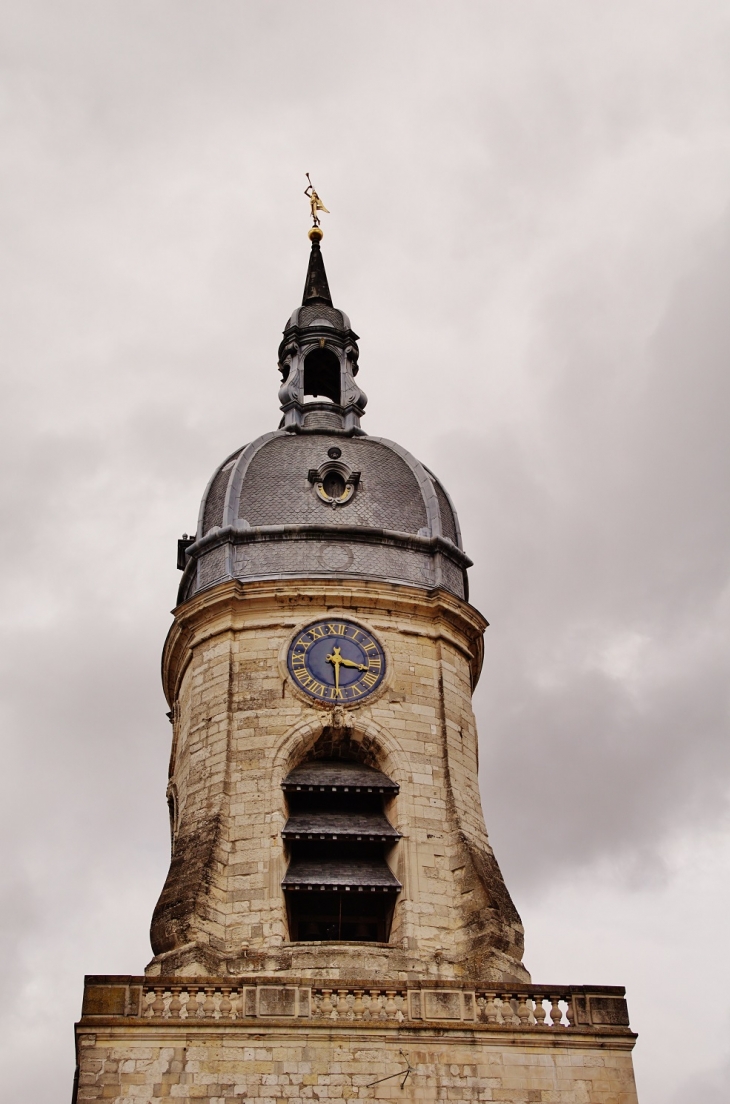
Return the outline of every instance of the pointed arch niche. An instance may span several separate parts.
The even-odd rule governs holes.
[[[286,775],[281,784],[288,807],[288,818],[282,833],[290,860],[282,885],[286,899],[289,934],[292,942],[311,941],[385,942],[389,940],[395,906],[401,887],[385,858],[401,837],[388,818],[387,809],[400,790],[398,784],[377,768],[377,749],[373,740],[354,738],[351,730],[326,727],[300,761]]]

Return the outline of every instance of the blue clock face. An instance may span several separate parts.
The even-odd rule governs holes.
[[[379,687],[384,677],[386,664],[383,649],[373,636],[354,622],[336,618],[316,621],[300,632],[290,644],[287,657],[288,670],[296,685],[311,697],[319,701],[353,704],[364,699]]]

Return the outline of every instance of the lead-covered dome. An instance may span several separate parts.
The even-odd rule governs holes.
[[[443,587],[462,599],[467,597],[466,569],[471,563],[463,551],[457,517],[447,493],[433,474],[402,447],[385,439],[367,436],[359,426],[367,399],[356,383],[358,353],[356,337],[345,314],[333,308],[317,236],[313,240],[303,304],[289,319],[279,351],[283,419],[278,430],[266,434],[229,456],[215,472],[203,496],[196,535],[184,544],[179,602],[226,579],[362,577],[424,587]]]

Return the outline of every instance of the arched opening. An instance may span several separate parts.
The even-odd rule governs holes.
[[[361,762],[338,759],[310,759],[289,773],[282,784],[290,812],[282,835],[290,850],[290,863],[282,884],[286,898],[291,941],[330,941],[387,942],[400,885],[385,860],[385,854],[401,838],[384,813],[384,801],[398,793],[399,786],[381,772]]]
[[[340,364],[336,355],[329,349],[320,347],[307,354],[304,365],[304,395],[310,395],[314,397],[324,397],[339,405],[341,396],[340,379]]]

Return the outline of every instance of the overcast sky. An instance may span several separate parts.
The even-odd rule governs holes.
[[[159,657],[177,587],[175,538],[194,527],[200,496],[215,465],[235,448],[278,424],[276,350],[284,323],[300,300],[307,259],[306,169],[329,207],[323,247],[332,293],[361,336],[361,383],[370,396],[365,429],[401,442],[442,477],[455,500],[473,567],[472,599],[491,622],[477,701],[486,824],[526,927],[526,963],[536,981],[627,984],[632,1024],[641,1034],[634,1056],[641,1104],[721,1104],[730,1074],[727,929],[730,863],[728,715],[728,353],[730,349],[730,8],[722,2],[506,2],[207,0],[3,0],[2,16],[0,292],[3,300],[0,630],[4,767],[0,779],[3,1086],[13,1104],[55,1104],[71,1095],[73,1020],[79,1015],[83,973],[140,973],[149,959],[148,926],[169,857],[165,785],[170,732],[159,682]]]

